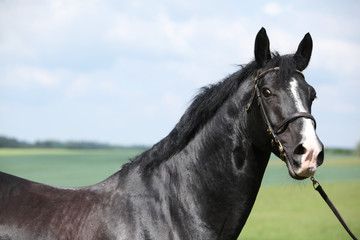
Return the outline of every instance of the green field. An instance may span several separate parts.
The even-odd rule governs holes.
[[[252,212],[245,227],[238,239],[335,239],[350,239],[345,231],[319,195],[312,187],[310,180],[297,181],[290,178],[284,163],[277,159],[271,159],[265,174],[264,180]],[[81,186],[93,184],[102,180],[114,173],[131,158],[140,153],[139,150],[133,149],[111,150],[77,150],[55,149],[0,149],[0,171],[5,172],[35,181],[58,186]],[[324,165],[319,168],[316,176],[331,199],[343,216],[345,220],[356,235],[360,237],[360,157],[354,155],[346,156],[326,155]]]
[[[84,186],[93,184],[103,180],[120,169],[123,164],[129,161],[129,159],[140,153],[139,150],[133,149],[109,150],[78,150],[56,149],[0,149],[0,171],[6,172],[12,174],[38,182],[45,183],[50,185],[72,187]]]

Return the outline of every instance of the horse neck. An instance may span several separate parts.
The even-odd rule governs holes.
[[[249,99],[250,85],[246,80],[242,87],[236,94],[226,101],[216,114],[188,144],[184,149],[159,166],[166,171],[170,178],[168,184],[175,184],[173,193],[185,208],[190,209],[192,213],[202,213],[195,217],[201,219],[223,239],[235,236],[240,232],[250,212],[256,197],[269,158],[270,152],[262,151],[252,144],[253,140],[246,135],[246,124],[248,116],[245,111],[245,103]]]

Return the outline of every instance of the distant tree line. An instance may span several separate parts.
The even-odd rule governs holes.
[[[149,148],[146,146],[131,146],[129,147],[112,145],[108,144],[89,141],[71,141],[63,142],[54,140],[38,141],[31,143],[24,141],[17,140],[17,139],[4,136],[0,136],[0,148],[53,148],[76,149],[114,149],[129,148],[133,148],[145,150]]]
[[[357,151],[353,149],[337,148],[326,148],[325,150],[325,154],[343,155],[353,155],[357,153]]]
[[[124,146],[112,145],[108,144],[89,141],[69,141],[65,142],[53,140],[38,141],[31,143],[24,141],[17,140],[16,138],[12,138],[4,136],[0,136],[0,148],[52,148],[75,149],[126,149],[131,148],[135,149],[146,150],[150,147],[141,145],[133,146]],[[352,155],[357,153],[360,154],[360,142],[359,142],[356,149],[332,148],[325,149],[325,153],[330,154]]]

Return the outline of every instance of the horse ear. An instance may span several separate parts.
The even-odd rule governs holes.
[[[255,55],[255,59],[258,64],[260,67],[264,67],[267,62],[271,59],[270,46],[269,38],[268,37],[265,29],[262,27],[258,33],[255,40],[255,49],[254,51]]]
[[[313,45],[312,39],[310,34],[308,33],[307,33],[302,40],[299,45],[297,51],[294,56],[294,58],[296,62],[297,69],[301,71],[305,69],[307,67],[311,57]]]

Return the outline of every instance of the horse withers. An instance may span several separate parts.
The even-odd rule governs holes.
[[[269,39],[263,27],[257,35],[255,41],[255,60],[245,65],[238,71],[216,84],[203,88],[201,92],[193,101],[170,134],[150,149],[135,158],[107,179],[95,185],[81,188],[59,188],[33,182],[0,172],[0,239],[26,240],[39,239],[219,239],[237,239],[249,215],[256,198],[271,152],[273,152],[286,162],[291,178],[303,179],[314,175],[317,168],[323,161],[323,146],[315,132],[316,124],[311,112],[311,105],[316,96],[315,90],[306,82],[302,72],[308,65],[312,50],[312,40],[310,34],[305,35],[295,54],[282,55],[270,52]]]

